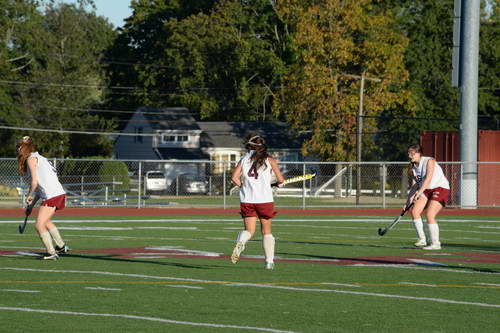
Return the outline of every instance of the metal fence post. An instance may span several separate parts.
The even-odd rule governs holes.
[[[386,172],[387,174],[387,168],[385,164],[382,164],[382,190],[382,202],[383,208],[386,208],[386,196],[385,191],[387,179]]]
[[[302,208],[305,209],[306,209],[306,181],[303,181],[302,183],[303,187],[302,200]],[[306,173],[306,165],[307,164],[303,163],[303,175],[307,174]]]
[[[226,166],[224,161],[223,164],[223,208],[226,209]]]
[[[142,180],[142,162],[139,162],[138,173],[138,208],[141,208],[141,192]]]

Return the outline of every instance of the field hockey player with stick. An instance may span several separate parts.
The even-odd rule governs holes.
[[[231,257],[232,263],[236,264],[239,260],[241,254],[245,248],[247,242],[251,239],[255,232],[257,218],[260,220],[261,230],[263,237],[263,245],[265,256],[265,269],[274,269],[274,260],[275,238],[273,237],[271,227],[272,219],[276,214],[274,207],[273,193],[271,185],[272,173],[276,176],[278,186],[281,187],[285,181],[280,171],[276,160],[268,154],[265,140],[261,136],[255,135],[248,136],[245,146],[247,152],[240,160],[232,174],[231,180],[235,185],[240,187],[240,213],[243,219],[245,230],[241,231],[238,236]]]
[[[21,176],[26,176],[27,180],[30,185],[26,199],[27,209],[31,210],[38,199],[42,200],[35,223],[35,228],[47,250],[47,255],[40,257],[46,260],[55,260],[59,259],[59,254],[68,252],[69,248],[65,244],[57,228],[51,221],[51,219],[56,211],[65,208],[65,192],[61,184],[58,179],[56,171],[50,162],[36,151],[32,138],[28,136],[25,136],[16,143],[16,151],[18,162],[18,168]]]
[[[410,167],[409,174],[413,179],[413,183],[418,183],[418,189],[410,199],[414,204],[410,211],[418,238],[414,246],[421,247],[425,250],[440,250],[441,246],[439,234],[439,228],[436,217],[441,210],[446,204],[449,197],[450,187],[449,182],[445,176],[443,171],[434,158],[430,157],[424,156],[421,148],[418,144],[408,147],[407,151],[410,162]],[[426,210],[426,214],[430,239],[430,243],[428,246],[421,215],[424,210]]]

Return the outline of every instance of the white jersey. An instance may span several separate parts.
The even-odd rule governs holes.
[[[266,159],[264,164],[260,168],[256,169],[256,162],[251,159],[254,152],[252,151],[243,156],[240,161],[242,172],[241,177],[240,200],[243,203],[266,203],[273,202],[273,194],[271,186],[271,181],[272,169],[268,160]]]
[[[430,183],[428,189],[433,189],[439,187],[447,189],[451,189],[449,183],[443,172],[442,168],[441,168],[436,161],[435,165],[432,178]],[[413,173],[419,186],[422,185],[425,179],[427,171],[427,167],[428,161],[432,159],[431,157],[422,156],[418,166],[414,165],[413,168]]]
[[[37,152],[33,152],[35,153],[31,153],[28,159],[34,157],[38,159],[37,165],[38,181],[38,185],[34,192],[44,201],[49,199],[66,193],[58,179],[55,167],[44,157]],[[31,182],[31,175],[29,167],[27,174]]]

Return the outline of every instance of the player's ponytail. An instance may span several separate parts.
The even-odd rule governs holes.
[[[257,168],[259,168],[265,165],[265,161],[269,156],[264,138],[258,135],[249,135],[246,143],[245,148],[249,151],[255,151],[251,159],[256,162]]]
[[[36,151],[32,138],[28,136],[24,136],[23,138],[19,140],[16,144],[16,151],[18,162],[18,167],[19,173],[22,177],[23,176],[27,170],[27,164],[26,162],[31,153]]]

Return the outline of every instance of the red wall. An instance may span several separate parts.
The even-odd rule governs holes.
[[[435,157],[437,161],[460,161],[460,136],[458,132],[446,131],[422,131],[420,137],[420,144],[423,149],[424,155]],[[482,165],[480,164],[478,168],[478,205],[483,206],[499,205],[500,199],[500,165]],[[492,131],[478,130],[478,161],[483,162],[500,161],[500,131]],[[443,169],[451,184],[451,196],[449,204],[458,204],[459,197],[460,175],[460,168],[457,166],[444,166]]]

